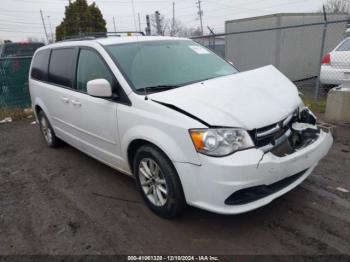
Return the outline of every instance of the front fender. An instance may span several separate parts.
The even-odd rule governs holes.
[[[123,136],[121,140],[121,145],[122,151],[124,155],[123,158],[127,160],[128,148],[132,141],[139,139],[145,140],[153,144],[159,148],[169,157],[171,161],[176,162],[190,163],[195,165],[199,165],[201,164],[196,151],[195,150],[187,130],[180,131],[170,130],[169,129],[167,133],[158,128],[150,126],[142,125],[137,125],[127,130]]]

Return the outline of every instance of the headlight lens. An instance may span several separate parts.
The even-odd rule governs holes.
[[[213,156],[225,156],[231,154],[236,151],[249,148],[254,147],[254,144],[250,136],[247,131],[242,129],[236,128],[222,128],[218,129],[198,129],[190,130],[190,134],[195,147],[197,151],[206,155]]]

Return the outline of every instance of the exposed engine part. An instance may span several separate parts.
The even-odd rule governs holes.
[[[304,147],[310,144],[316,139],[317,139],[319,132],[320,134],[320,129],[315,125],[313,125],[305,123],[296,122],[292,124],[292,134],[289,140],[289,143],[290,141],[292,147],[297,150],[298,149],[302,147]]]
[[[316,130],[318,129],[316,125],[312,125],[307,123],[296,122],[292,124],[292,129],[296,132],[300,132],[300,133],[307,130],[308,129]]]
[[[315,115],[307,108],[305,108],[300,112],[299,121],[302,123],[307,123],[312,125],[316,125],[317,119]]]
[[[291,154],[309,145],[316,141],[320,132],[320,128],[316,124],[316,118],[309,109],[304,109],[300,114],[300,119],[294,119],[290,125],[291,134],[288,139],[281,144],[272,149],[271,152],[275,155],[281,157]]]

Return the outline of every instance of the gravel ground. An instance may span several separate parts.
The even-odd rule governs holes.
[[[323,159],[312,175],[300,186],[267,206],[247,214],[232,216],[222,216],[191,208],[181,217],[175,220],[164,220],[151,213],[141,201],[132,178],[122,175],[67,145],[62,146],[58,149],[50,149],[45,146],[37,125],[31,125],[29,121],[21,121],[0,126],[0,254],[203,254],[302,254],[306,255],[323,254],[350,254],[350,193],[338,192],[337,187],[350,189],[350,126],[341,126],[337,127],[337,139],[328,156]]]

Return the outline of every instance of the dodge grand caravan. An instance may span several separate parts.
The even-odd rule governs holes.
[[[30,91],[34,110],[47,145],[56,148],[62,140],[119,171],[134,177],[138,188],[147,206],[158,215],[169,218],[180,214],[187,204],[221,214],[236,214],[246,212],[263,206],[294,188],[307,178],[321,159],[326,155],[333,142],[331,134],[323,131],[316,124],[316,119],[312,112],[302,104],[296,86],[272,65],[245,72],[238,72],[236,68],[207,49],[188,39],[164,37],[108,37],[58,43],[43,47],[36,52],[31,67],[30,80]]]

